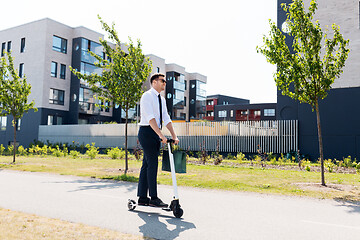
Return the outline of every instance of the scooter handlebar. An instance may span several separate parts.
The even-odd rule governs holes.
[[[167,143],[174,143],[175,141],[175,140],[168,138],[167,141]],[[159,140],[162,141],[162,139]]]
[[[167,139],[167,143],[174,143],[176,141],[172,139]]]

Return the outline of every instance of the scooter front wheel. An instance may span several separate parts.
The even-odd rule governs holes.
[[[131,211],[135,209],[136,207],[136,202],[134,200],[130,200],[129,198],[128,203],[128,209]]]
[[[173,210],[173,213],[176,218],[181,218],[183,214],[183,210],[181,208],[177,208]]]

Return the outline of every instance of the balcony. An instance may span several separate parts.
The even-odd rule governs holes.
[[[207,116],[203,118],[204,120],[213,121],[214,121],[214,116]]]
[[[83,102],[79,102],[79,111],[80,113],[89,114],[99,114],[100,112],[100,108],[96,107],[95,104],[96,103]]]
[[[214,111],[214,105],[206,105],[206,111]]]
[[[249,111],[242,110],[238,110],[236,114],[236,121],[257,121],[261,120],[261,117],[260,110],[256,109],[257,110],[247,110]]]

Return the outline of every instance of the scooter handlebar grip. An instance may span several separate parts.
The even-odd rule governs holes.
[[[167,139],[167,143],[173,143],[176,142],[172,139]]]

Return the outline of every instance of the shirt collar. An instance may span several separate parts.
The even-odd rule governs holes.
[[[153,88],[152,88],[149,90],[157,96],[160,94],[160,93]]]

